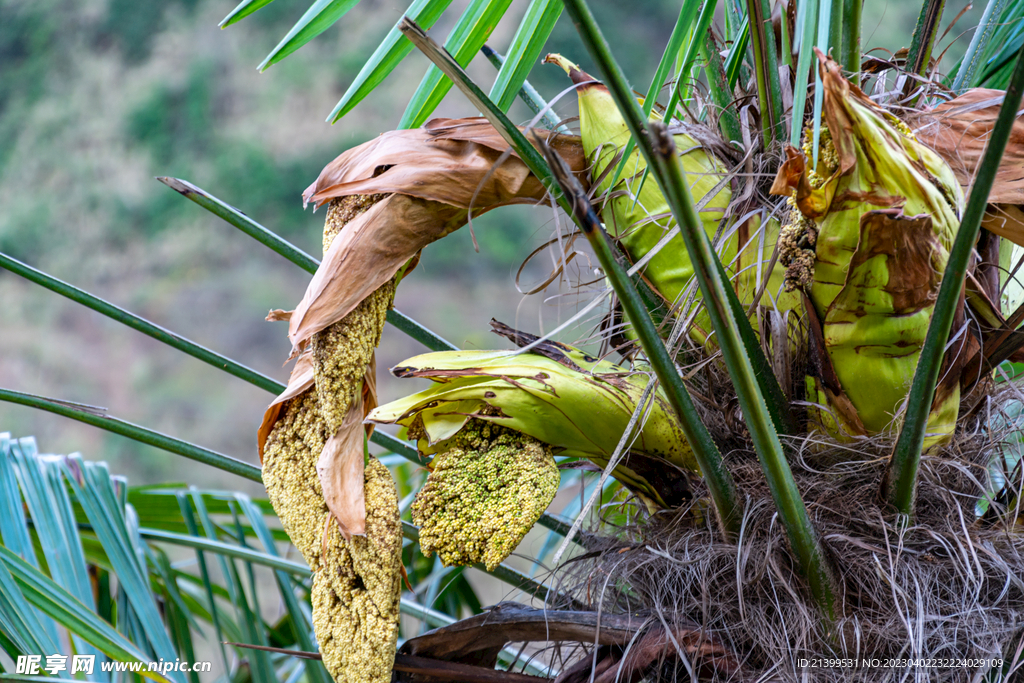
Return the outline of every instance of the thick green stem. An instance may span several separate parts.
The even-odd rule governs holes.
[[[620,300],[624,311],[632,323],[641,345],[673,408],[679,418],[685,436],[700,466],[719,517],[722,530],[729,537],[734,537],[739,532],[740,510],[736,488],[730,473],[725,467],[717,446],[700,417],[670,355],[645,310],[633,284],[626,272],[616,261],[612,243],[585,192],[561,158],[549,147],[548,159],[564,192],[573,198],[574,215]]]
[[[771,22],[771,11],[767,0],[747,0],[752,45],[763,135],[765,148],[770,147],[771,143],[783,136],[783,117],[781,88],[778,71],[777,54],[774,32]]]
[[[663,125],[652,125],[652,132],[656,151],[668,180],[666,195],[675,214],[711,319],[749,431],[791,546],[819,606],[830,622],[835,618],[834,580],[821,548],[817,533],[811,521],[786,459],[767,404],[761,392],[753,366],[745,351],[735,310],[729,305],[728,292],[731,288],[723,273],[716,266],[718,259],[705,233],[693,203],[673,139]]]
[[[842,29],[841,33],[842,47],[841,55],[843,68],[849,75],[850,82],[858,86],[860,82],[861,56],[861,20],[863,0],[844,0],[842,16]]]
[[[632,136],[636,141],[648,164],[654,170],[660,189],[670,201],[676,222],[683,220],[680,206],[672,204],[664,169],[659,170],[659,162],[644,119],[623,73],[611,53],[610,48],[600,32],[584,0],[566,0],[566,8],[577,27],[584,43],[606,77],[606,84]],[[789,413],[788,404],[746,315],[737,315],[747,355],[759,370],[757,377],[763,398],[770,405],[777,433],[787,433],[792,431],[793,420]],[[732,310],[743,310],[732,287],[727,287],[724,301],[728,301]],[[717,267],[720,273],[725,273],[716,256]]]
[[[742,133],[738,117],[732,105],[733,99],[732,91],[729,85],[724,65],[713,30],[708,28],[705,40],[700,40],[700,55],[705,63],[705,71],[708,81],[709,92],[718,110],[718,121],[720,130],[725,138],[730,141],[742,142]]]
[[[566,7],[591,55],[601,68],[610,92],[654,172],[683,236],[730,375],[735,385],[742,409],[792,548],[825,619],[830,622],[835,618],[835,602],[832,579],[814,529],[786,461],[774,422],[766,404],[770,396],[762,390],[739,330],[740,325],[750,324],[744,315],[736,316],[733,302],[735,294],[722,272],[720,263],[704,231],[685,180],[672,137],[663,125],[652,126],[649,133],[632,97],[624,77],[584,0],[565,0]],[[593,222],[591,233],[600,229],[591,207],[587,218]],[[588,234],[600,258],[601,241]],[[576,205],[579,212],[582,197],[576,196]]]
[[[1024,47],[1018,55],[1014,71],[996,122],[990,136],[963,214],[962,220],[945,268],[933,315],[921,353],[908,399],[904,422],[892,455],[883,485],[884,497],[903,515],[909,516],[913,513],[917,477],[926,429],[946,345],[964,285],[967,268],[974,249],[990,192],[1013,126],[1024,89]]]
[[[929,66],[932,49],[944,7],[945,0],[924,0],[914,32],[908,54],[905,70],[910,74],[924,76]],[[919,83],[914,77],[907,76],[901,95],[906,98],[918,87]]]

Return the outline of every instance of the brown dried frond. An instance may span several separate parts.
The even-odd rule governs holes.
[[[908,121],[918,139],[933,149],[950,165],[966,195],[977,174],[985,148],[994,126],[1005,92],[1001,90],[974,88],[953,99],[926,110],[912,113]],[[1024,214],[1020,207],[1024,202],[1024,117],[1018,116],[1011,130],[1010,136],[988,198],[989,206],[983,221],[984,228],[1019,245],[1024,245]]]
[[[977,174],[985,148],[995,124],[1005,93],[1000,90],[974,88],[949,101],[911,115],[907,121],[918,140],[935,150],[950,166],[966,193]],[[1024,117],[1018,116],[1011,130],[1010,138],[1003,155],[989,197],[991,204],[1024,204]]]

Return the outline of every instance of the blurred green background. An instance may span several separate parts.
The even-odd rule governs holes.
[[[395,126],[428,63],[413,53],[380,88],[336,126],[323,121],[360,67],[404,9],[405,3],[364,0],[344,19],[297,53],[260,75],[255,67],[305,11],[308,0],[280,0],[223,32],[216,25],[234,6],[234,0],[0,0],[0,250],[282,380],[287,378],[285,327],[262,320],[270,308],[292,308],[304,290],[309,275],[153,180],[157,175],[181,176],[232,204],[317,256],[324,213],[302,208],[301,192],[336,154]],[[269,395],[8,273],[0,270],[0,386],[109,408],[112,414],[255,463],[255,434]],[[581,297],[564,281],[528,298],[516,290],[515,275],[527,255],[550,238],[556,225],[551,209],[520,207],[493,212],[473,222],[480,253],[476,253],[468,228],[427,249],[419,267],[399,292],[396,306],[462,347],[506,346],[487,332],[491,316],[530,332],[550,330],[575,311]],[[134,484],[167,481],[245,488],[246,482],[63,418],[0,402],[0,431],[37,435],[42,449],[107,460]],[[678,13],[678,1],[618,2],[594,0],[594,7],[635,87],[645,90]],[[896,49],[909,43],[919,4],[867,0],[864,12],[864,46]],[[384,370],[423,348],[388,327],[378,357],[383,401],[413,387],[397,383]],[[571,25],[563,15],[547,47],[590,65]],[[504,51],[528,3],[517,0],[488,44]],[[559,69],[538,66],[530,80],[550,99],[568,85]],[[544,252],[523,273],[523,290],[542,280],[553,260]],[[476,114],[454,90],[436,113],[444,117]],[[466,4],[456,0],[431,34],[442,40]],[[480,56],[468,70],[485,87],[494,81],[495,70]],[[572,95],[556,106],[563,117],[576,114]],[[579,279],[593,279],[586,259],[577,259]],[[948,3],[943,28],[965,5]],[[512,119],[526,122],[530,112],[517,102]],[[970,27],[981,7],[966,14],[957,26]],[[594,323],[577,328],[567,339],[585,336]],[[953,28],[939,50],[964,29]]]

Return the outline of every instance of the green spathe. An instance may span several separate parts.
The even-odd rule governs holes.
[[[948,252],[958,229],[963,196],[952,170],[939,156],[916,141],[907,126],[882,110],[843,78],[836,63],[821,55],[825,119],[828,126],[816,169],[807,169],[807,158],[791,147],[771,191],[793,197],[797,210],[817,227],[813,278],[807,290],[811,319],[821,332],[818,361],[808,379],[808,400],[828,408],[818,416],[824,428],[835,436],[875,434],[891,428],[912,382],[932,314]],[[959,372],[947,371],[938,388],[928,425],[928,446],[947,439],[955,427],[959,397]],[[949,352],[949,363],[956,362],[957,349]],[[813,157],[813,150],[805,146],[805,155]]]

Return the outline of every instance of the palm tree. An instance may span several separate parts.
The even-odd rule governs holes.
[[[398,680],[525,680],[516,668],[562,681],[666,679],[891,680],[893,672],[937,679],[1011,680],[1021,661],[1020,402],[1014,379],[1024,313],[1015,279],[1022,255],[1018,105],[1024,86],[1024,9],[1018,2],[989,1],[968,48],[946,75],[934,55],[944,3],[925,0],[908,48],[882,58],[861,54],[861,2],[684,1],[647,93],[638,99],[584,0],[532,1],[504,59],[484,46],[510,2],[472,0],[442,49],[425,32],[449,3],[417,0],[376,50],[329,117],[336,122],[378,85],[415,46],[433,61],[396,130],[341,155],[309,189],[305,199],[328,206],[321,263],[182,179],[163,182],[315,275],[294,311],[270,314],[287,323],[296,363],[287,387],[3,255],[0,265],[278,395],[260,427],[261,469],[76,405],[4,390],[0,397],[72,417],[266,484],[270,502],[193,489],[128,492],[97,464],[37,457],[27,441],[4,441],[9,514],[4,517],[0,615],[13,633],[1,643],[11,659],[55,647],[65,628],[73,648],[124,662],[194,658],[193,634],[202,620],[240,648],[221,657],[231,676]],[[599,354],[494,323],[517,351],[461,351],[390,306],[423,249],[480,213],[512,202],[557,203],[572,224],[555,238],[567,250],[582,233],[607,285],[571,323],[604,306]],[[603,80],[556,54],[579,98],[579,137],[571,135],[526,80],[564,7]],[[373,353],[386,321],[432,349],[393,368],[395,375],[430,379],[431,388],[378,406]],[[536,607],[506,603],[457,622],[480,605],[457,568],[478,565],[541,603]],[[262,64],[270,68],[340,19],[353,2],[316,2]],[[528,530],[538,523],[550,530],[551,571],[543,584],[502,564]],[[544,512],[557,493],[560,471],[602,473],[569,521]],[[259,605],[253,564],[272,568],[285,616],[270,621]],[[453,83],[485,119],[427,120]],[[462,68],[481,50],[498,64],[498,77],[486,95]],[[431,598],[451,578],[441,614],[402,596],[402,567],[419,594]],[[196,547],[199,576],[174,567],[162,547]],[[398,644],[401,611],[440,628]],[[538,113],[532,126],[518,128],[505,113],[518,95]],[[279,558],[277,543],[291,539],[312,569]],[[222,23],[227,27],[268,3],[245,0]],[[538,660],[510,644],[558,643]],[[377,424],[400,424],[414,445],[376,429]],[[204,557],[217,555],[223,586],[211,580]],[[263,518],[272,503],[284,530],[270,531]],[[167,511],[142,527],[142,508]],[[369,441],[394,455],[370,456]]]

